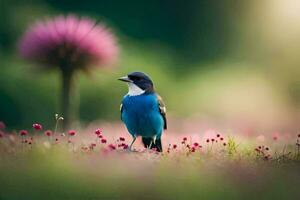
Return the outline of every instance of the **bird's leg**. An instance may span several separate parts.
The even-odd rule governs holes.
[[[151,140],[149,146],[148,145],[148,150],[151,150],[151,145],[152,147],[153,140]]]
[[[153,142],[155,145],[156,140],[156,136],[157,138],[156,134],[153,138]]]
[[[148,148],[150,151],[153,143],[155,146],[156,136],[154,136],[151,141],[148,147]]]
[[[137,137],[135,136],[133,136],[133,140],[130,145],[129,148],[130,151],[132,151],[132,147]]]

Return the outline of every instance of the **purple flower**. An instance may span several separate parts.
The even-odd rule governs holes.
[[[19,47],[20,53],[23,58],[52,67],[58,67],[62,70],[68,70],[85,69],[92,65],[102,65],[109,64],[116,60],[118,52],[118,48],[116,44],[115,38],[111,32],[104,26],[88,18],[79,18],[73,15],[67,16],[59,16],[55,18],[37,22],[30,27],[21,39]]]

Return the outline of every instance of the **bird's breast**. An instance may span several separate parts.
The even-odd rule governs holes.
[[[132,112],[137,112],[143,114],[143,113],[147,113],[153,111],[158,111],[157,102],[156,96],[152,95],[139,95],[137,96],[126,96],[123,101],[123,106],[125,111]]]

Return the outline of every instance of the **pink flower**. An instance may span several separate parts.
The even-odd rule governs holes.
[[[280,133],[278,132],[274,132],[272,135],[272,139],[275,141],[277,141],[279,139],[280,135]]]
[[[42,130],[42,125],[37,123],[36,123],[32,125],[33,128],[38,131],[41,130]]]
[[[187,141],[187,137],[185,137],[184,136],[183,141]]]
[[[196,142],[192,145],[194,145],[194,147],[198,147],[199,145],[200,144]]]
[[[265,136],[264,135],[260,135],[256,137],[257,142],[264,142],[265,140]]]
[[[47,130],[43,133],[47,136],[51,136],[53,134],[51,130]]]
[[[69,130],[68,133],[68,135],[73,136],[77,133],[76,132],[75,130]]]
[[[108,145],[109,149],[114,150],[116,149],[116,146],[114,144],[110,144]]]
[[[86,69],[92,65],[103,65],[111,63],[115,61],[118,53],[118,48],[116,44],[115,38],[113,35],[104,25],[98,24],[93,20],[88,18],[79,18],[73,15],[66,16],[59,16],[54,18],[36,22],[27,30],[21,39],[19,46],[19,50],[22,57],[28,60],[48,66],[54,67],[58,67],[62,70],[66,68],[81,69]]]
[[[175,144],[173,144],[173,149],[176,149],[177,147],[177,145]]]
[[[195,152],[196,150],[195,146],[194,148],[193,146],[191,149],[191,152]]]
[[[5,129],[6,126],[4,122],[2,121],[0,121],[0,129]]]
[[[107,140],[103,138],[102,140],[101,138],[101,143],[107,143]]]
[[[95,132],[96,135],[98,136],[102,134],[102,130],[101,129],[97,129]]]
[[[0,130],[0,138],[4,137],[4,135],[5,135],[3,131]]]
[[[124,143],[118,144],[118,147],[121,148],[122,146],[123,149],[127,149],[128,147],[128,145]]]
[[[19,132],[21,136],[23,136],[28,135],[28,131],[26,130],[22,130]]]

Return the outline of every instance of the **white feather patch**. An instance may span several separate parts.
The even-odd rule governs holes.
[[[135,96],[143,94],[145,91],[143,90],[133,83],[128,83],[128,95],[131,96]]]

